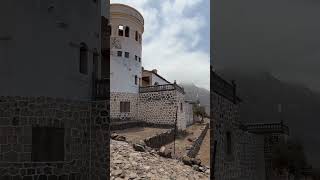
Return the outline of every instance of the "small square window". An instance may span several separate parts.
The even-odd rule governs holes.
[[[129,58],[129,52],[125,52],[125,57],[128,58]]]
[[[118,57],[122,57],[122,51],[117,51],[117,55]]]
[[[130,112],[130,102],[120,102],[120,112]]]

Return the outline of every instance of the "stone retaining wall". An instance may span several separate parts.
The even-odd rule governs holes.
[[[203,130],[200,135],[192,145],[190,150],[187,152],[187,156],[192,157],[190,158],[195,158],[199,151],[204,138],[209,128],[209,123],[208,123]]]
[[[152,148],[161,148],[161,146],[163,146],[172,142],[173,140],[174,142],[174,133],[175,133],[174,129],[171,129],[167,131],[153,136],[146,139],[143,141],[147,144],[146,145]],[[179,133],[177,130],[176,135]]]
[[[149,127],[160,128],[169,129],[174,128],[174,125],[160,124],[156,124],[150,123],[139,121],[127,121],[125,122],[112,122],[110,126],[111,126],[110,129],[112,131],[121,130],[130,129],[128,128],[145,127]]]
[[[75,101],[58,98],[40,97],[0,97],[0,180],[15,178],[14,179],[32,180],[39,179],[44,180],[73,179],[77,180],[84,179],[91,179],[95,180],[102,179],[106,179],[109,172],[108,164],[109,162],[109,112],[107,101],[93,102],[79,101]],[[52,152],[53,156],[59,156],[60,159],[44,160],[42,158],[49,155],[44,154],[40,155],[44,151],[39,149],[46,145],[36,143],[43,134],[48,137],[55,140],[46,144],[48,145],[57,144]],[[52,134],[59,129],[60,136],[58,137]],[[60,153],[56,154],[56,147]],[[39,154],[41,158],[36,159]],[[37,134],[39,129],[41,133]],[[46,133],[47,129],[51,130]]]

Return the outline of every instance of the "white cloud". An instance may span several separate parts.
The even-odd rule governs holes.
[[[209,28],[208,27],[205,17],[201,16],[201,12],[193,16],[187,16],[185,12],[192,10],[192,8],[207,0],[163,0],[159,1],[153,0],[111,0],[111,3],[123,3],[133,7],[140,11],[144,17],[145,21],[145,31],[143,35],[143,52],[142,61],[145,69],[158,69],[159,74],[160,74],[170,81],[177,80],[177,82],[191,82],[201,87],[209,89],[210,85],[210,75],[209,71],[210,61],[210,52],[205,52],[199,48],[200,39],[203,38],[200,32],[201,28]],[[153,3],[158,3],[157,7],[150,5]]]

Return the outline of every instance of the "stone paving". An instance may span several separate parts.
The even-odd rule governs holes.
[[[179,161],[174,159],[169,159],[161,157],[155,153],[149,152],[138,152],[133,149],[131,145],[126,142],[118,141],[111,140],[110,151],[111,151],[110,174],[111,180],[115,180],[126,179],[124,180],[135,179],[158,180],[160,179],[167,180],[175,179],[180,180],[208,180],[209,178],[210,170],[208,170],[204,173],[196,171],[191,167],[186,165]]]

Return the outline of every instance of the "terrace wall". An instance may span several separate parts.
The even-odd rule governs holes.
[[[109,135],[108,106],[106,101],[95,102],[75,101],[57,98],[37,97],[0,97],[0,179],[8,179],[12,177],[19,179],[56,179],[60,178],[79,179],[91,179],[95,180],[102,179],[106,179],[109,172],[108,166],[109,160]],[[52,145],[54,141],[56,146],[50,147],[60,152],[55,153],[51,156],[52,160],[42,159],[35,159],[39,154],[38,148],[46,145],[40,144],[36,144],[37,134],[37,129],[50,130],[48,133],[41,131],[47,136],[52,136],[51,131],[59,130],[61,136],[50,138],[56,139],[47,144]],[[55,160],[55,156],[61,157]],[[56,142],[64,142],[61,144]]]

